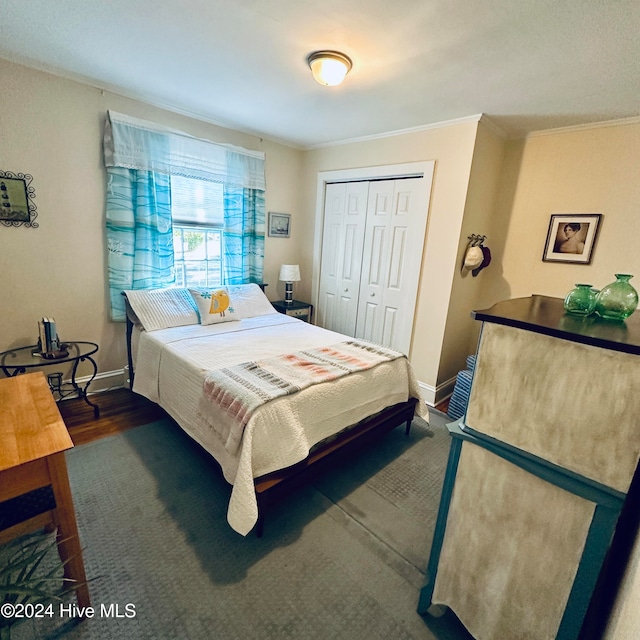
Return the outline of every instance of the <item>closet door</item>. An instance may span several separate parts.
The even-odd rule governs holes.
[[[410,178],[370,183],[363,253],[360,293],[355,336],[389,347],[408,354],[410,346],[426,226],[429,193],[423,178]]]
[[[367,201],[369,184],[365,182],[327,184],[325,194],[324,217],[319,297],[317,308],[317,325],[351,336],[355,335],[361,272],[361,266],[367,207]]]

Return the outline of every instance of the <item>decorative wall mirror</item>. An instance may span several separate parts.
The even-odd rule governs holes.
[[[35,228],[39,226],[35,221],[37,215],[36,206],[33,201],[35,197],[35,190],[31,183],[33,176],[26,174],[0,170],[0,221],[3,225],[16,227],[23,225],[27,227]]]

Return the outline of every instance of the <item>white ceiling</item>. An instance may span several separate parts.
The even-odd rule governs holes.
[[[531,131],[640,116],[640,2],[636,0],[14,0],[3,0],[0,18],[0,57],[52,72],[204,120],[303,147],[423,127],[484,113],[510,137],[519,137]],[[322,87],[314,82],[305,61],[309,52],[326,48],[341,50],[353,59],[353,69],[340,87]]]

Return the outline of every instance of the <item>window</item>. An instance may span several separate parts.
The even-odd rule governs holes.
[[[173,229],[174,263],[176,278],[176,285],[180,287],[208,287],[222,284],[222,234],[221,230],[204,227],[194,227],[174,224]]]
[[[171,179],[171,206],[173,226],[174,263],[177,287],[206,287],[221,285],[223,280],[222,247],[222,229],[224,220],[223,203],[223,187],[221,183],[212,182],[173,175]]]

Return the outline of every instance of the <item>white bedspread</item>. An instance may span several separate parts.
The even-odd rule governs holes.
[[[274,400],[259,408],[247,423],[240,448],[229,451],[226,446],[233,423],[231,418],[203,398],[203,382],[208,371],[306,349],[330,345],[345,339],[341,334],[325,330],[279,313],[274,313],[233,322],[205,326],[191,325],[141,333],[137,347],[133,390],[159,404],[198,442],[220,463],[225,477],[233,486],[227,517],[229,525],[245,536],[256,524],[258,512],[253,479],[305,459],[313,445],[349,425],[392,405],[412,397],[420,398],[418,385],[408,359],[400,358],[331,382],[321,383],[297,393]],[[417,411],[421,415],[427,415],[426,404],[420,400]]]

